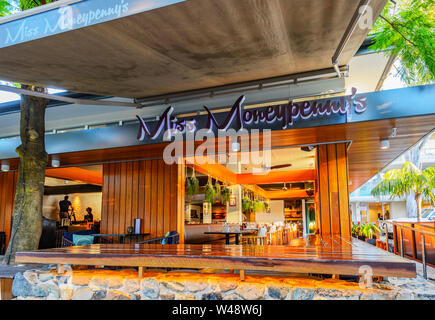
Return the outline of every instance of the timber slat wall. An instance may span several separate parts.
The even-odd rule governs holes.
[[[10,235],[11,223],[11,219],[13,211],[14,203],[15,191],[18,174],[17,172],[1,172],[0,175],[0,231],[6,233],[6,246],[8,243]]]
[[[319,145],[317,153],[318,176],[319,194],[319,204],[320,234],[325,235],[334,234],[344,236],[351,236],[351,231],[348,181],[347,147],[344,142],[339,144],[335,144]]]
[[[165,235],[169,231],[178,231],[180,235],[180,242],[184,237],[184,177],[184,168],[180,165],[166,165],[163,160],[144,160],[127,162],[104,164],[103,169],[102,212],[101,233],[108,234],[126,234],[128,226],[134,226],[134,218],[142,218],[141,233],[150,233],[153,238]]]

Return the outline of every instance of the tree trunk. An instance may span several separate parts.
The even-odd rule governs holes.
[[[424,147],[430,136],[429,133],[415,146],[409,150],[406,154],[406,161],[412,162],[417,168],[422,169],[421,154]],[[419,210],[417,200],[417,195],[412,191],[407,194],[405,201],[406,201],[406,209],[408,218],[420,218]],[[420,201],[420,213],[421,211],[421,200]],[[421,198],[421,194],[420,197]]]
[[[417,217],[420,221],[421,217],[422,219],[421,212],[422,198],[422,194],[418,193],[416,194],[415,195],[415,201],[417,205]]]
[[[22,95],[20,106],[21,111],[20,130],[21,144],[16,150],[20,158],[17,187],[15,197],[12,228],[10,241],[6,253],[4,261],[5,265],[14,263],[16,252],[34,250],[38,249],[39,241],[42,231],[42,204],[44,191],[45,171],[48,159],[45,149],[45,111],[47,103],[46,99]],[[22,86],[23,88],[41,92],[45,92],[45,88]]]

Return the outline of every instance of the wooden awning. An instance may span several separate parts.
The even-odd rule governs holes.
[[[21,83],[60,88],[76,92],[135,98],[186,91],[328,68],[332,67],[331,59],[360,2],[356,0],[267,0],[200,0],[180,1],[160,0],[156,1],[140,0],[121,1],[109,0],[94,0],[82,1],[64,0],[70,5],[58,8],[56,4],[44,6],[35,11],[0,20],[0,79]],[[361,45],[370,29],[356,26],[339,60],[340,65],[346,65]],[[386,0],[372,0],[370,4],[374,20],[385,5]]]

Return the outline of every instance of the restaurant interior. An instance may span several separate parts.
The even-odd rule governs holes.
[[[184,210],[184,243],[197,244],[223,243],[230,244],[265,244],[270,245],[287,244],[293,239],[316,233],[315,175],[316,159],[316,147],[295,147],[291,148],[267,150],[268,155],[260,153],[262,161],[256,161],[250,152],[236,152],[228,153],[223,164],[217,163],[209,156],[209,162],[200,164],[185,157]],[[100,225],[113,223],[104,219],[112,219],[102,213],[103,193],[103,164],[47,169],[43,205],[44,227],[40,248],[58,247],[73,245],[72,234],[87,235],[101,234]],[[118,225],[117,232],[104,232],[105,240],[117,243],[127,236],[133,234],[141,235],[131,242],[148,241],[159,244],[167,234],[180,236],[175,230],[163,230],[164,234],[157,234],[150,229],[146,222],[146,215],[141,218],[132,216],[128,219],[112,221]],[[60,217],[60,201],[64,200],[66,195],[71,204],[68,208],[68,216]],[[92,209],[92,222],[87,218],[88,208]],[[53,229],[56,224],[56,236],[45,229]],[[151,196],[150,202],[159,202]]]
[[[258,161],[248,152],[240,152],[230,161],[224,161],[224,164],[214,163],[204,165],[187,161],[186,169],[185,204],[185,243],[231,243],[247,245],[254,244],[283,245],[296,238],[305,237],[316,232],[316,221],[314,192],[315,188],[315,169],[316,147],[298,147],[296,148],[274,149],[260,152],[260,157],[264,161]],[[267,158],[262,152],[271,152]]]

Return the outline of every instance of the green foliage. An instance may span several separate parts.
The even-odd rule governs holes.
[[[224,204],[228,203],[230,198],[231,192],[229,188],[227,187],[223,187],[221,191],[221,202]]]
[[[258,199],[254,201],[254,210],[255,212],[259,212],[263,210],[264,210],[264,203]]]
[[[221,192],[222,188],[220,184],[216,181],[215,186],[215,201],[220,202],[221,202]]]
[[[195,177],[187,177],[185,181],[185,190],[187,197],[188,201],[190,201],[193,196],[198,193],[199,189],[199,182],[197,178]]]
[[[377,232],[381,232],[381,230],[376,224],[370,223],[364,223],[358,224],[352,223],[352,228],[351,226],[352,234],[355,236],[364,236],[367,238],[371,239],[376,233]]]
[[[264,202],[264,210],[267,212],[269,209],[269,203],[268,202]]]
[[[252,200],[245,196],[242,200],[242,211],[243,213],[247,213],[251,212],[253,208],[253,204]]]
[[[351,230],[352,230],[352,234],[355,236],[361,235],[360,234],[361,230],[361,226],[360,224],[352,223]]]
[[[395,56],[399,57],[401,64],[399,72],[403,81],[410,85],[418,85],[431,83],[435,81],[435,1],[431,0],[399,0],[395,9],[393,2],[388,2],[372,30],[376,43],[370,47],[378,51],[382,51],[389,56]]]
[[[7,1],[1,0],[0,3],[0,16],[3,16],[10,15],[12,10],[13,9],[11,4]]]
[[[37,7],[46,4],[51,3],[56,1],[58,0],[21,0],[19,1],[20,5],[20,8],[22,11]]]
[[[366,223],[361,225],[361,234],[370,239],[371,239],[376,232],[381,232],[381,231],[378,226],[372,223]]]
[[[382,181],[372,189],[371,193],[373,196],[388,195],[392,198],[403,197],[412,191],[417,195],[423,195],[429,199],[433,205],[435,202],[435,196],[434,192],[435,186],[435,166],[429,167],[422,171],[416,167],[412,162],[405,162],[400,169],[393,169],[386,172]]]
[[[213,203],[215,200],[215,189],[212,184],[210,180],[205,187],[205,202]]]

